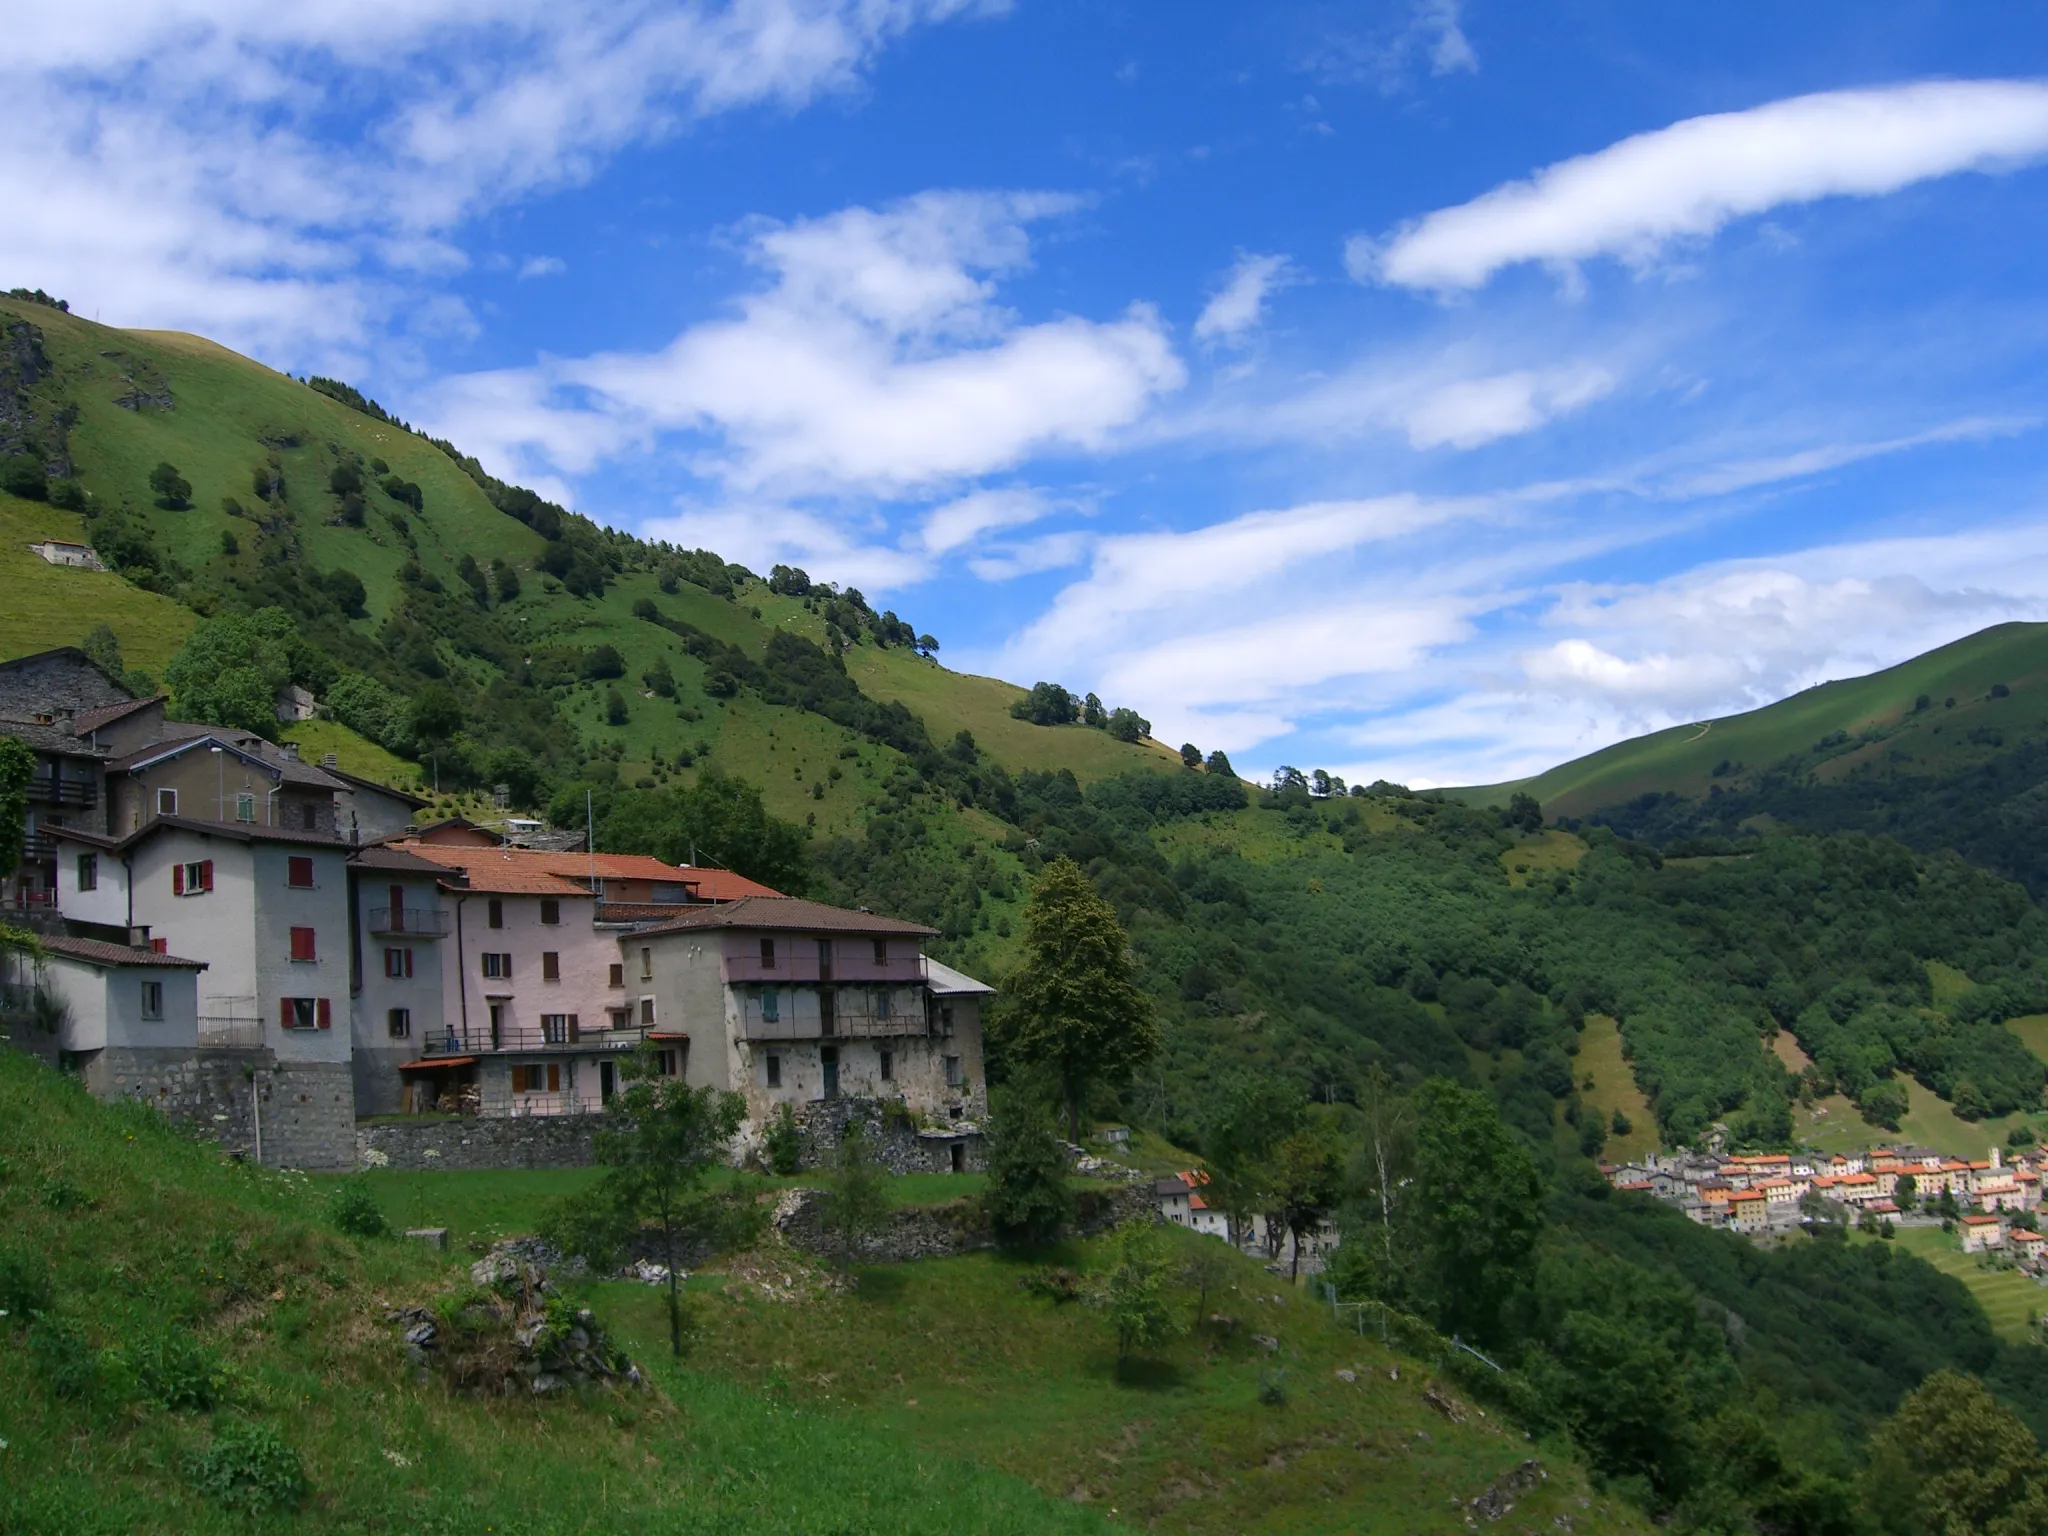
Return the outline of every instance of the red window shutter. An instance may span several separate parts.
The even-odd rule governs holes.
[[[405,978],[410,980],[413,976],[413,955],[411,949],[404,949],[403,969]]]
[[[173,887],[174,895],[184,895],[185,886],[184,882],[185,866],[181,863],[173,865]]]
[[[315,929],[309,927],[291,927],[290,932],[290,958],[294,961],[309,962],[317,960]]]
[[[316,1002],[317,1027],[322,1030],[331,1028],[331,1006],[330,999],[321,996]]]
[[[211,859],[200,862],[200,890],[208,892],[212,891],[214,887],[214,863]]]
[[[168,940],[163,938],[152,938],[149,942],[150,951],[157,954],[168,954]]]
[[[280,1000],[281,1005],[280,1024],[282,1028],[289,1029],[294,1025],[294,1017],[293,1000],[287,997]]]
[[[547,1067],[547,1083],[548,1091],[552,1092],[559,1091],[560,1085],[560,1073],[559,1064],[549,1063]]]

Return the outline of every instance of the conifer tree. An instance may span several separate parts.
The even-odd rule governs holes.
[[[1082,1106],[1090,1085],[1121,1080],[1156,1054],[1162,1041],[1151,1001],[1136,982],[1136,963],[1126,934],[1110,904],[1097,894],[1078,865],[1061,856],[1048,863],[1026,908],[1025,961],[1008,983],[1007,1045],[1018,1064],[1043,1071],[1058,1087],[1071,1141],[1082,1139]]]

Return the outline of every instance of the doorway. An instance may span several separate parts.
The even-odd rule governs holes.
[[[950,1145],[950,1154],[951,1172],[957,1174],[965,1172],[965,1148],[964,1143],[956,1141]]]
[[[839,1059],[836,1047],[828,1047],[821,1048],[820,1056],[823,1079],[823,1097],[828,1100],[836,1099],[839,1094]]]
[[[616,1067],[613,1061],[600,1061],[599,1066],[600,1090],[601,1103],[608,1105],[613,1098],[616,1091]]]

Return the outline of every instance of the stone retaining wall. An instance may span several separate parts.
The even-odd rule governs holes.
[[[152,1106],[170,1119],[206,1130],[233,1154],[256,1156],[259,1118],[262,1160],[267,1166],[322,1170],[348,1169],[356,1166],[353,1087],[348,1068],[344,1063],[279,1062],[269,1049],[193,1051],[110,1048],[94,1053],[80,1069],[89,1092],[106,1101],[129,1099]]]
[[[895,1210],[881,1227],[858,1244],[859,1258],[864,1263],[894,1263],[948,1256],[995,1246],[977,1200],[965,1198],[943,1205]],[[1093,1236],[1130,1219],[1160,1219],[1146,1184],[1134,1183],[1107,1190],[1085,1190],[1077,1193],[1072,1230],[1078,1236]],[[823,1225],[829,1196],[818,1190],[798,1190],[786,1201],[776,1223],[789,1243],[817,1254],[836,1253],[835,1242]]]
[[[849,1122],[860,1121],[871,1157],[893,1174],[967,1172],[982,1172],[986,1165],[986,1137],[979,1126],[971,1122],[953,1122],[935,1129],[888,1113],[880,1100],[860,1098],[842,1098],[803,1106],[794,1112],[800,1135],[800,1167],[806,1171],[830,1166]],[[960,1164],[954,1165],[954,1147],[960,1147]]]
[[[353,1160],[357,1166],[387,1166],[398,1170],[451,1169],[563,1168],[590,1166],[594,1161],[593,1137],[603,1120],[599,1115],[554,1117],[414,1119],[358,1125],[354,1127]]]

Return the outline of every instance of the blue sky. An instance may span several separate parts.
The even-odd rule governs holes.
[[[196,329],[294,372],[329,371],[603,522],[856,586],[940,637],[949,665],[1094,690],[1254,772],[1282,762],[1427,785],[1512,778],[1635,732],[1752,706],[2012,618],[2048,618],[2043,416],[2048,410],[2048,21],[2023,4],[1668,8],[1628,4],[1132,5],[954,0],[747,0],[657,5],[560,0],[396,0],[79,4],[14,15],[0,82],[17,106],[0,125],[0,282],[44,286],[110,323]]]

